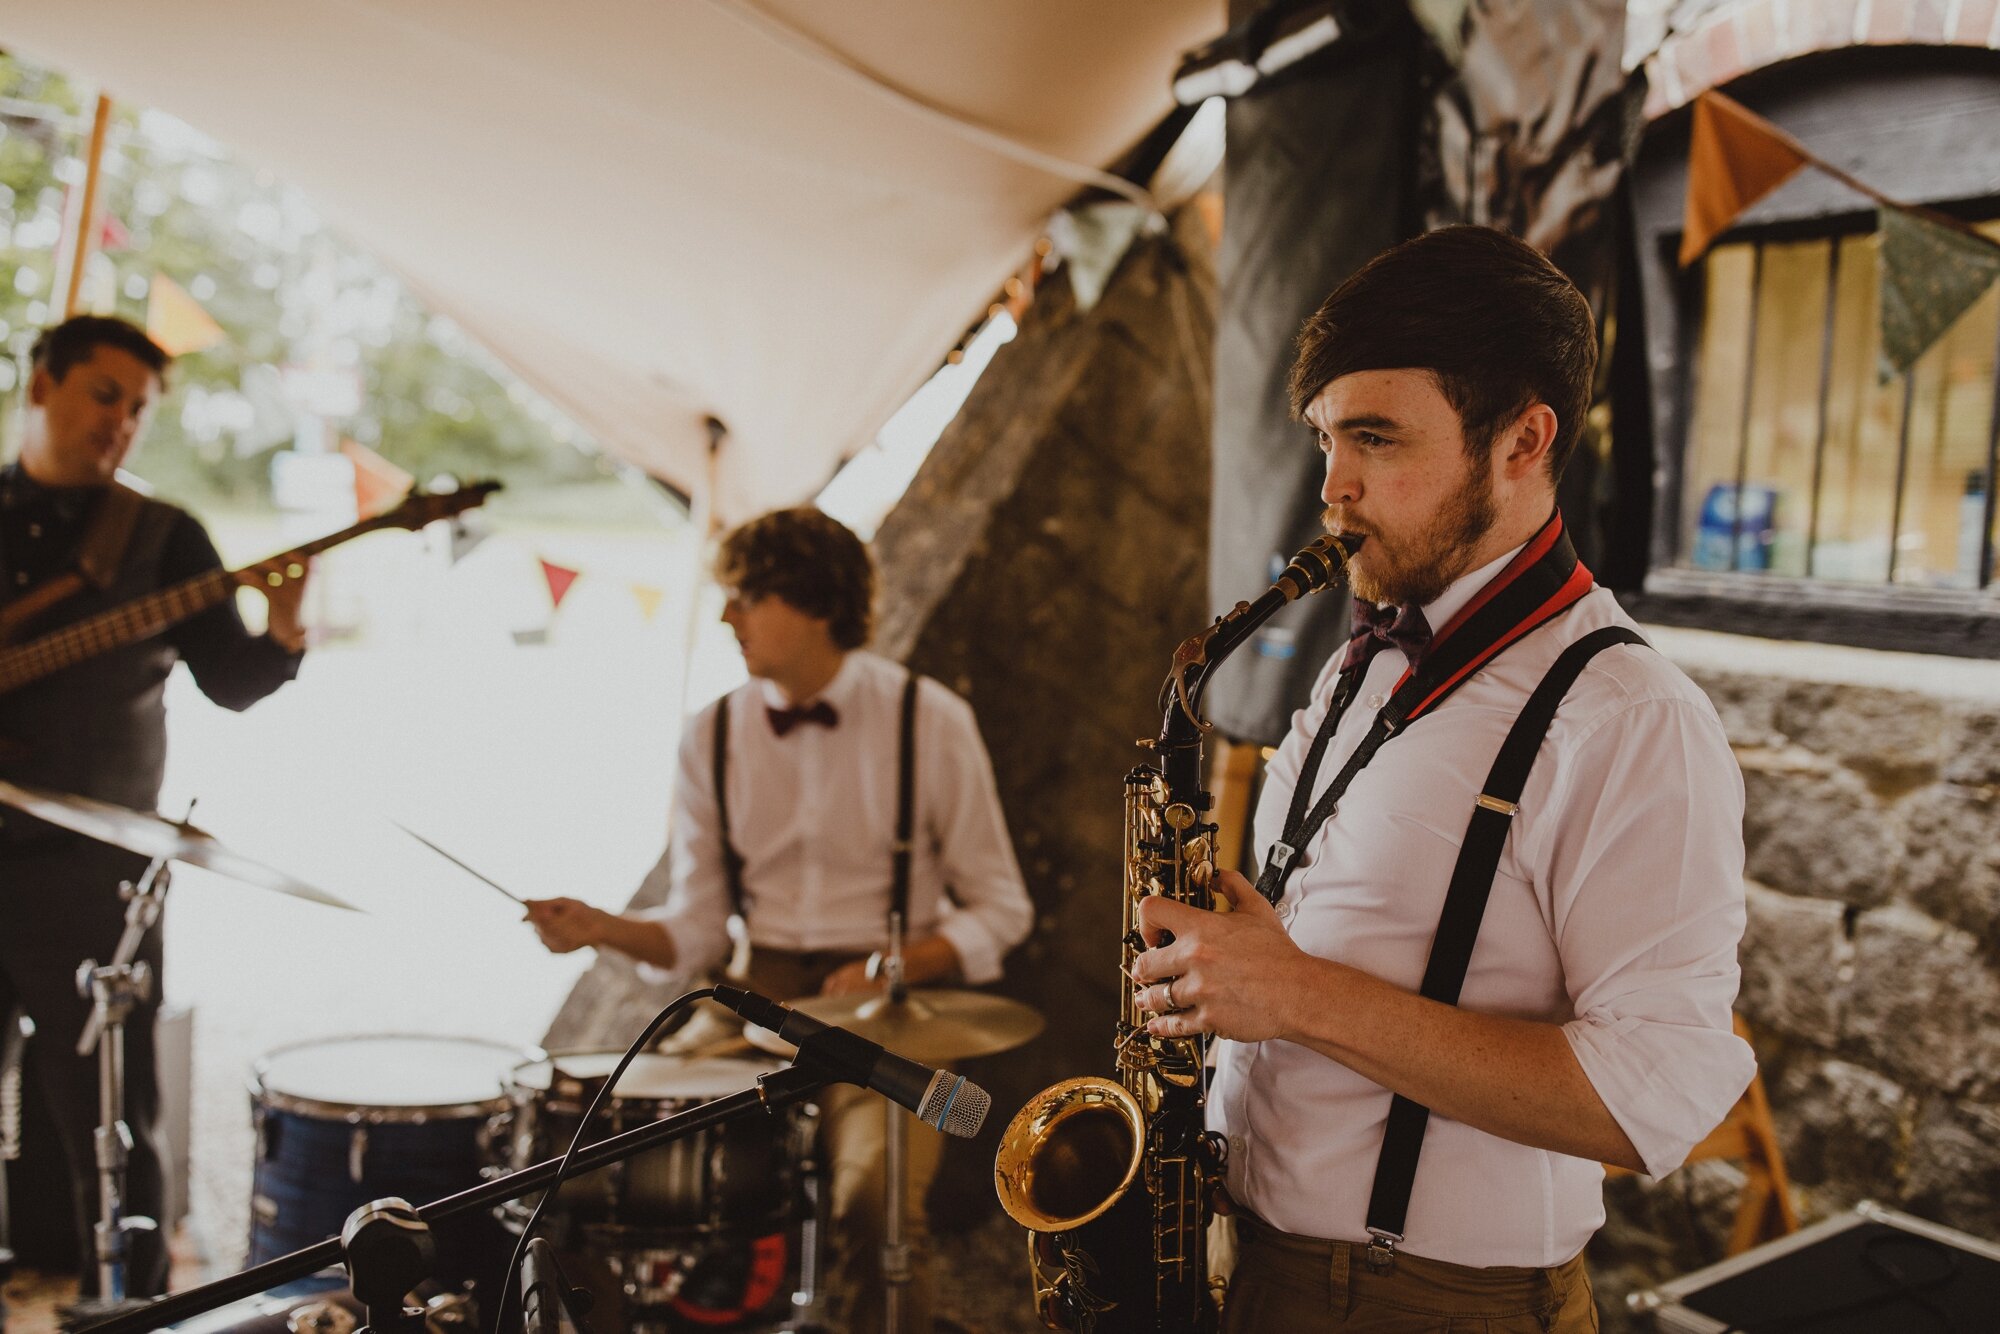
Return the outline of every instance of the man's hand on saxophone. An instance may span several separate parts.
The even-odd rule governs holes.
[[[1210,912],[1157,895],[1140,901],[1137,918],[1149,948],[1137,956],[1132,971],[1137,1006],[1156,1015],[1147,1025],[1147,1032],[1160,1037],[1185,1037],[1203,1032],[1247,1042],[1289,1037],[1298,1030],[1294,1009],[1312,993],[1314,960],[1291,940],[1274,909],[1242,874],[1219,870],[1212,888],[1232,903],[1234,912]],[[1172,944],[1159,944],[1166,932],[1173,935]]]

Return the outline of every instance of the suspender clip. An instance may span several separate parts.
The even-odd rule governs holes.
[[[1511,818],[1518,813],[1519,808],[1518,804],[1499,798],[1482,793],[1476,800],[1476,806],[1504,815]]]
[[[1268,857],[1268,864],[1280,872],[1285,871],[1293,858],[1297,855],[1297,849],[1279,840],[1273,844]]]
[[[1377,1273],[1384,1273],[1394,1270],[1397,1244],[1404,1240],[1404,1236],[1371,1226],[1366,1229],[1372,1239],[1364,1253],[1365,1262],[1370,1270]]]

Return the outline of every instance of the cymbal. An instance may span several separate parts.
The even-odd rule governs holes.
[[[360,911],[351,904],[294,876],[235,852],[198,827],[91,798],[28,787],[0,780],[0,801],[59,827],[148,858],[165,858],[210,870],[254,887],[348,911]]]
[[[810,997],[789,1004],[800,1013],[850,1030],[897,1055],[932,1065],[1003,1052],[1024,1044],[1042,1031],[1045,1021],[1033,1007],[1005,997],[974,991],[931,989],[910,991],[899,1004],[880,992]],[[756,1046],[780,1054],[789,1054],[793,1047],[769,1030],[750,1025],[744,1033]]]

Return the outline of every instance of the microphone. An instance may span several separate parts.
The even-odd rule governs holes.
[[[714,1000],[750,1022],[770,1030],[799,1048],[799,1059],[828,1073],[835,1079],[877,1092],[912,1112],[925,1123],[956,1137],[975,1136],[991,1107],[991,1095],[963,1077],[904,1058],[839,1026],[828,1024],[749,991],[725,985],[715,985]]]

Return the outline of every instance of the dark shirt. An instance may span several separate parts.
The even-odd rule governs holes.
[[[246,708],[295,677],[302,656],[247,631],[230,597],[147,641],[115,649],[0,695],[0,777],[148,809],[155,803],[164,755],[163,687],[174,660],[185,661],[204,695],[232,711]],[[70,571],[102,493],[96,488],[49,488],[36,483],[15,464],[0,470],[0,605]],[[220,557],[200,523],[180,509],[148,500],[114,588],[87,589],[58,604],[17,632],[16,644],[180,581],[221,568]]]

